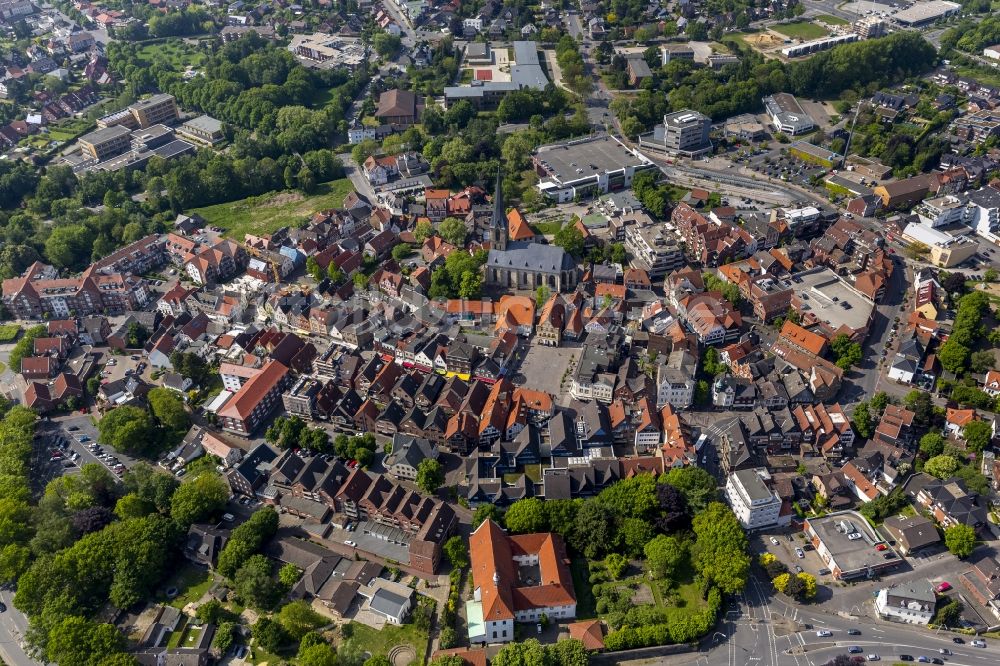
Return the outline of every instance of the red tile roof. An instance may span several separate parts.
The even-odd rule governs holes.
[[[271,360],[263,367],[259,373],[249,379],[218,413],[219,417],[229,417],[245,421],[261,401],[267,395],[284,380],[289,371],[286,366],[275,360]]]

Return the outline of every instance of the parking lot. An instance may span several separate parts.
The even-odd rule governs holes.
[[[77,473],[81,466],[88,463],[100,464],[117,477],[121,477],[125,470],[137,463],[136,459],[107,447],[97,447],[98,433],[89,414],[73,414],[55,421],[44,421],[39,424],[36,437],[36,454],[32,463],[33,479],[40,491],[51,479],[64,474]],[[59,451],[57,455],[52,451]]]
[[[963,620],[971,625],[989,624],[992,616],[974,600],[960,584],[959,575],[968,570],[970,565],[950,554],[943,544],[928,547],[917,554],[902,558],[898,567],[874,579],[848,582],[835,580],[830,573],[822,574],[826,565],[808,542],[795,533],[775,532],[766,534],[756,534],[752,539],[752,548],[759,553],[768,552],[775,555],[793,572],[798,566],[805,572],[815,576],[820,586],[819,598],[828,610],[839,613],[875,616],[873,600],[879,589],[919,581],[929,581],[935,588],[944,582],[951,586],[941,597],[956,598],[964,604]],[[795,548],[801,548],[803,557],[798,556]],[[979,548],[992,548],[986,544]]]

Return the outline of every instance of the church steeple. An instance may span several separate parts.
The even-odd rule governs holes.
[[[498,167],[494,198],[494,208],[490,226],[490,238],[492,248],[497,250],[506,251],[509,238],[509,231],[503,198],[502,183],[502,174],[501,167]]]

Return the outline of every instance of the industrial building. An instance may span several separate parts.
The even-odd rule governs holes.
[[[524,89],[543,90],[549,83],[538,57],[537,44],[532,41],[513,41],[514,61],[510,66],[509,81],[492,80],[473,80],[470,85],[456,86],[448,86],[444,88],[445,106],[449,107],[458,101],[465,99],[479,110],[492,110],[498,107],[501,100],[510,92]],[[491,70],[490,77],[494,76]]]

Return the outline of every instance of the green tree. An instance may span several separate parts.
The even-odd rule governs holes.
[[[314,256],[309,256],[306,260],[306,270],[309,275],[313,277],[314,280],[318,282],[323,279],[323,271]]]
[[[236,637],[236,623],[229,621],[223,621],[218,626],[213,641],[213,646],[218,649],[224,654],[231,648],[235,641]]]
[[[703,577],[716,584],[723,593],[732,594],[744,588],[749,574],[750,560],[747,554],[747,538],[741,526],[729,507],[719,502],[712,502],[703,510],[695,515],[692,524],[695,540],[692,550],[692,558],[696,568]]]
[[[668,536],[660,534],[646,544],[644,550],[650,575],[655,578],[664,579],[670,579],[676,571],[685,561],[687,557],[687,547],[683,540],[676,536]]]
[[[235,528],[232,532],[229,540],[219,555],[217,567],[220,573],[229,578],[233,578],[240,567],[274,535],[278,526],[278,513],[269,507],[265,507],[256,511],[248,520]]]
[[[278,579],[286,589],[291,589],[302,577],[303,571],[293,563],[287,563],[279,569]]]
[[[134,406],[122,406],[108,412],[98,423],[99,440],[103,443],[109,445],[121,452],[143,455],[149,455],[160,449],[161,441],[156,431],[151,415],[146,411]]]
[[[865,439],[870,438],[874,432],[869,406],[869,402],[861,401],[855,407],[852,417],[854,429],[859,436]]]
[[[615,547],[614,515],[602,503],[590,501],[583,504],[578,511],[575,519],[573,531],[570,537],[570,545],[590,559],[597,559]]]
[[[537,498],[526,498],[514,502],[507,510],[504,516],[504,521],[508,529],[515,534],[542,532],[549,528],[546,514],[545,503]]]
[[[961,344],[951,337],[940,348],[938,354],[938,358],[942,365],[942,367],[953,374],[960,375],[964,373],[966,369],[970,353],[969,348]]]
[[[421,460],[418,466],[416,482],[419,488],[428,494],[434,495],[443,483],[445,479],[444,468],[438,460],[430,458],[426,458]]]
[[[575,258],[579,258],[583,256],[584,252],[584,240],[583,235],[575,224],[566,224],[554,235],[554,244],[560,247]]]
[[[862,349],[860,344],[851,340],[846,334],[840,334],[831,341],[830,347],[837,366],[846,371],[858,363],[861,359],[863,354]]]
[[[481,296],[483,279],[481,274],[477,271],[466,271],[462,276],[458,292],[459,298],[470,299],[476,299]]]
[[[182,484],[174,494],[171,500],[171,516],[180,526],[187,526],[205,519],[219,512],[224,508],[229,496],[230,490],[225,480],[219,475],[213,472],[204,472],[190,482]]]
[[[927,460],[924,465],[924,472],[940,479],[946,479],[953,475],[958,468],[958,463],[952,456],[946,455],[938,455]]]
[[[327,624],[328,620],[313,609],[308,601],[302,600],[295,600],[282,607],[276,616],[278,621],[287,633],[296,641],[301,640],[307,633]]]
[[[327,265],[327,276],[333,284],[338,285],[344,281],[346,277],[342,270],[332,261]]]
[[[438,233],[442,239],[458,248],[464,248],[467,229],[464,221],[454,217],[447,217],[439,224]]]
[[[674,468],[666,475],[665,481],[683,494],[691,513],[697,513],[701,511],[719,496],[716,482],[712,475],[702,468],[689,466]]]
[[[536,309],[540,310],[550,298],[551,293],[548,287],[544,285],[539,285],[536,289],[535,296]]]
[[[273,608],[281,595],[281,587],[271,574],[271,562],[264,555],[253,555],[247,559],[234,576],[234,590],[240,599],[257,609],[266,610]]]
[[[929,432],[922,436],[919,442],[919,449],[921,453],[930,458],[940,455],[944,450],[945,440],[938,432]]]
[[[445,543],[442,549],[444,554],[454,569],[466,569],[469,565],[469,555],[468,548],[464,539],[460,536],[456,535],[448,539]]]
[[[408,243],[399,243],[392,248],[391,255],[396,262],[401,262],[413,253],[413,249]]]
[[[301,666],[338,666],[338,659],[336,653],[333,647],[324,642],[319,644],[312,645],[305,647],[301,647],[297,655],[296,662]]]
[[[282,626],[277,622],[266,617],[261,617],[251,628],[251,633],[254,640],[265,650],[269,652],[277,652],[284,644],[288,642],[288,638]]]
[[[611,553],[605,558],[604,563],[606,569],[611,577],[615,580],[620,580],[628,568],[629,562],[627,558],[619,553]]]
[[[945,529],[945,543],[950,552],[960,559],[964,559],[970,555],[975,547],[976,543],[976,534],[973,527],[963,524],[957,524]]]
[[[190,427],[191,420],[180,395],[175,391],[161,387],[157,387],[148,392],[147,398],[151,411],[165,431],[166,441],[170,444],[178,443]]]
[[[475,529],[483,522],[488,519],[492,520],[499,524],[503,524],[504,520],[504,512],[498,507],[492,504],[481,504],[474,510],[472,518],[472,528]]]
[[[962,434],[969,449],[978,454],[982,452],[989,444],[992,438],[992,428],[988,422],[980,420],[974,420],[966,424],[963,428]]]
[[[432,224],[429,220],[423,219],[418,222],[414,228],[413,234],[418,243],[423,243],[428,238],[434,235],[434,228]]]
[[[728,281],[724,280],[714,273],[706,272],[702,274],[704,284],[707,291],[716,291],[721,292],[724,298],[734,305],[739,305],[742,297],[739,291],[738,286]]]

